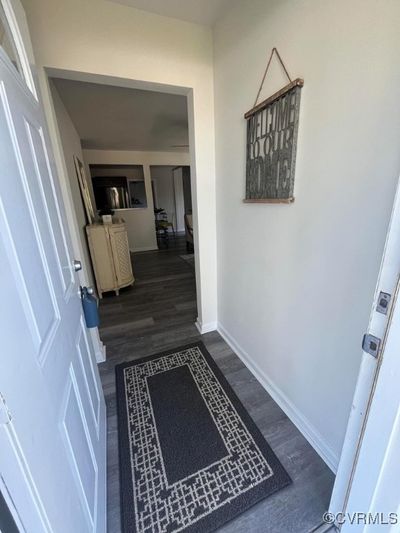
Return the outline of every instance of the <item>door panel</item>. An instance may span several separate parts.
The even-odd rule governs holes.
[[[37,354],[41,339],[33,308],[28,286],[26,283],[20,263],[17,254],[16,248],[7,218],[4,206],[0,197],[0,231],[2,240],[1,244],[4,251],[1,256],[14,274],[14,277],[17,293],[10,293],[10,297],[14,297],[18,296],[20,300],[23,304],[20,311],[25,315],[26,321],[26,331],[31,333],[32,350]],[[0,150],[0,159],[2,154]],[[21,315],[20,320],[23,319]]]
[[[0,276],[2,356],[0,378],[0,391],[7,404],[7,410],[0,401],[0,478],[8,491],[26,531],[64,533],[105,532],[105,405],[92,345],[88,338],[79,293],[58,179],[55,172],[42,108],[0,46],[0,163],[2,170],[0,185],[0,251],[2,259]]]
[[[87,424],[82,400],[73,365],[71,365],[66,388],[65,399],[65,406],[62,418],[62,422],[64,433],[64,441],[67,455],[74,473],[77,490],[81,493],[81,496],[84,503],[83,507],[87,515],[88,523],[91,531],[94,531],[96,498],[97,474],[97,466]]]
[[[4,418],[0,424],[0,475],[2,479],[2,484],[6,486],[12,500],[23,509],[21,516],[21,521],[27,532],[29,523],[32,531],[52,531],[48,518],[21,443],[15,427],[16,421],[12,419],[5,423]],[[18,338],[20,329],[24,328],[27,333],[18,343],[14,343],[13,350],[6,343],[2,355],[2,371],[0,375],[0,382],[2,394],[7,397],[8,390],[4,383],[8,383],[10,388],[14,388],[11,382],[12,377],[5,366],[4,362],[7,357],[17,358],[19,350],[27,350],[32,344],[32,338],[29,334],[28,324],[30,323],[30,318],[25,319],[24,310],[24,298],[17,298],[18,305],[13,306],[11,318],[19,318],[19,320],[10,320],[8,324],[8,333],[11,337]],[[9,260],[13,258],[6,221],[0,198],[0,256],[8,268],[1,271],[0,282],[0,290],[4,303],[16,297],[14,280],[16,279],[19,286],[18,270],[13,270],[14,263]],[[10,317],[10,310],[3,304],[0,308],[0,324],[5,324]],[[30,368],[22,367],[18,375],[21,380],[27,379]],[[20,394],[20,405],[15,405],[16,411],[22,411],[24,404],[24,396]]]
[[[46,216],[48,229],[56,256],[56,262],[64,292],[65,298],[74,284],[74,277],[70,268],[66,269],[61,268],[61,265],[68,265],[69,259],[67,240],[61,219],[61,215],[56,194],[56,189],[50,168],[42,130],[37,130],[34,126],[26,124],[30,143],[31,153],[38,187],[41,197],[37,207],[41,206]]]
[[[6,137],[0,149],[2,165],[9,169],[8,176],[16,178],[7,184],[7,196],[3,200],[3,211],[10,242],[10,249],[13,253],[14,263],[24,281],[27,296],[26,304],[32,311],[30,317],[33,321],[33,329],[35,333],[37,354],[39,354],[48,334],[55,326],[59,313],[54,289],[48,274],[49,270],[42,240],[39,232],[37,220],[25,174],[20,163],[21,159],[18,147],[16,143],[16,134],[10,111],[6,85],[2,83],[0,89],[1,102],[0,109],[0,119],[3,125],[3,133]],[[31,269],[32,262],[42,265],[40,269],[36,272]]]
[[[79,374],[84,385],[88,402],[84,402],[90,407],[90,417],[87,413],[87,418],[91,419],[95,428],[97,437],[99,433],[100,415],[101,404],[98,384],[96,380],[96,369],[94,368],[93,357],[90,352],[90,347],[86,333],[83,320],[81,320],[76,344],[79,358],[80,369]]]

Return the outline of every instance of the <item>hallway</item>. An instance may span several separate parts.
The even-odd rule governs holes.
[[[229,382],[292,478],[293,484],[264,500],[219,530],[225,533],[238,533],[244,531],[276,533],[307,533],[322,523],[322,513],[327,510],[334,479],[334,475],[283,412],[256,380],[217,332],[200,336],[194,324],[197,315],[194,271],[191,265],[179,256],[187,254],[184,237],[177,237],[176,244],[171,240],[169,249],[133,254],[133,268],[136,279],[134,286],[122,291],[119,297],[105,295],[100,305],[102,327],[99,332],[107,348],[107,361],[99,366],[107,407],[108,433],[107,455],[108,479],[108,532],[120,533],[118,445],[114,368],[116,364],[193,342],[202,340]]]

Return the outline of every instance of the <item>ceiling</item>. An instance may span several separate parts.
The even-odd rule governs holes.
[[[56,78],[51,78],[69,114],[82,141],[82,147],[88,149],[132,150],[145,151],[188,151],[188,136],[187,101],[185,96],[92,83]]]
[[[118,3],[123,4],[154,13],[165,16],[205,25],[209,26],[213,26],[222,14],[225,9],[232,3],[232,0],[110,0]]]

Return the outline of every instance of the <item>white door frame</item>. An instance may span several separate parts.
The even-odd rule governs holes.
[[[79,257],[83,258],[78,226],[73,204],[71,192],[69,188],[65,162],[48,80],[48,75],[60,78],[130,88],[163,92],[171,94],[180,94],[187,98],[189,134],[189,144],[193,217],[193,226],[194,238],[196,291],[198,316],[195,324],[201,334],[211,331],[216,330],[216,322],[204,322],[203,317],[203,303],[207,296],[208,288],[203,282],[204,278],[202,264],[208,258],[200,256],[201,242],[202,236],[199,223],[199,207],[197,191],[197,180],[195,150],[194,123],[195,119],[194,110],[193,90],[187,87],[167,85],[166,84],[126,78],[116,78],[106,75],[93,74],[79,71],[68,71],[46,67],[46,69],[39,69],[38,77],[42,93],[44,109],[49,125],[49,129],[53,140],[56,164],[59,172],[68,216],[68,222],[72,236],[74,246]],[[98,332],[95,328],[95,350],[99,355],[97,360],[104,360],[105,348],[98,336]]]
[[[384,356],[383,345],[388,332],[389,321],[395,293],[400,273],[400,181],[395,196],[391,218],[389,224],[381,265],[374,296],[368,327],[366,332],[382,339],[381,347],[377,359],[365,351],[363,354],[341,455],[329,509],[332,514],[346,512],[358,459],[363,445],[363,440],[369,416],[374,400],[374,394]],[[376,311],[379,295],[381,291],[392,295],[390,306],[386,315]]]

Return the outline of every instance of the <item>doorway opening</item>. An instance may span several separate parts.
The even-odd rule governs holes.
[[[83,257],[84,271],[82,275],[82,284],[96,285],[96,274],[90,252],[85,228],[89,222],[76,177],[76,165],[72,161],[77,152],[80,156],[87,186],[87,193],[95,210],[112,208],[115,216],[126,222],[130,254],[165,248],[165,233],[169,236],[169,247],[175,245],[170,233],[180,237],[185,233],[190,241],[182,239],[192,260],[196,291],[197,313],[195,320],[198,328],[204,326],[204,313],[208,316],[213,304],[207,296],[209,291],[206,278],[210,264],[206,264],[203,272],[199,258],[198,203],[196,176],[196,157],[194,151],[194,118],[192,92],[189,88],[167,86],[75,72],[46,69],[45,93],[47,92],[50,129],[57,140],[55,147],[56,157],[65,177],[68,219],[75,219],[73,240],[77,256]],[[155,184],[150,172],[169,167],[175,175],[181,173],[181,201],[174,189],[174,209],[169,213],[155,204],[156,197]],[[122,204],[113,204],[115,208],[104,204],[100,197],[107,189],[106,177],[122,178],[123,184],[119,191],[127,200]],[[162,235],[157,229],[159,218],[165,219],[170,229]],[[215,323],[208,321],[204,328],[215,329]],[[111,183],[110,188],[117,193],[119,183]],[[175,208],[176,201],[184,206],[182,211],[179,205]],[[154,209],[164,210],[161,216]],[[172,179],[178,182],[179,176]]]
[[[118,294],[120,290],[135,290],[138,280],[135,271],[135,254],[167,249],[175,252],[193,274],[197,289],[196,302],[200,301],[200,275],[196,272],[195,249],[199,249],[194,235],[198,233],[195,227],[197,206],[192,204],[192,190],[195,186],[193,160],[189,140],[189,107],[187,94],[178,94],[109,84],[108,80],[95,78],[95,83],[69,73],[49,73],[48,86],[67,172],[73,213],[77,222],[78,243],[87,275],[87,283],[96,287],[98,295]],[[126,236],[118,240],[125,239],[125,249],[116,260],[116,250],[122,251],[122,244],[111,243],[115,257],[105,249],[101,229],[90,227],[103,222],[108,218],[125,229]],[[110,279],[128,271],[123,280]],[[193,319],[200,322],[201,308]],[[182,242],[186,248],[186,253],[179,253]],[[127,263],[133,261],[132,268]]]
[[[75,149],[85,171],[87,188],[95,211],[100,210],[102,219],[111,213],[125,224],[134,281],[128,276],[124,287],[111,287],[110,291],[105,290],[100,307],[101,322],[100,335],[107,347],[107,360],[100,369],[108,410],[108,526],[110,531],[120,531],[120,501],[118,458],[118,428],[115,408],[116,396],[114,373],[117,364],[202,341],[274,450],[285,467],[295,475],[295,483],[284,489],[289,504],[287,516],[281,526],[283,532],[299,524],[302,530],[310,530],[321,523],[323,512],[327,509],[334,476],[315,451],[217,332],[206,333],[195,325],[201,316],[201,307],[208,287],[200,282],[199,232],[197,226],[197,188],[193,149],[190,139],[190,107],[187,96],[181,95],[178,103],[184,105],[184,120],[176,120],[168,144],[152,149],[146,144],[154,131],[159,143],[164,137],[159,133],[167,129],[164,112],[172,106],[164,102],[156,125],[135,138],[143,144],[129,144],[134,136],[130,135],[118,144],[111,143],[122,126],[126,127],[126,113],[111,127],[108,121],[116,119],[117,111],[106,99],[105,93],[118,91],[117,106],[127,101],[130,89],[118,87],[62,78],[57,71],[57,78],[49,80],[66,165],[70,165],[70,188],[75,187],[75,200],[79,201],[81,246],[86,242],[87,212],[73,162]],[[266,517],[279,511],[276,498],[280,498],[279,493],[249,511],[259,526],[266,523]],[[96,128],[87,131],[85,116],[94,119],[99,117]],[[104,143],[99,140],[100,133],[105,137],[113,133],[113,138]],[[149,99],[149,91],[139,90],[141,98]],[[83,103],[77,94],[88,91]],[[107,258],[105,252],[100,262],[103,268]],[[300,465],[303,457],[308,468]],[[157,98],[166,96],[157,91]],[[248,519],[244,514],[237,521]],[[152,110],[158,108],[153,100]],[[294,456],[296,468],[292,467]],[[143,112],[143,104],[138,111]]]
[[[106,209],[130,209],[147,208],[148,204],[145,184],[143,167],[142,165],[96,164],[91,164],[89,167],[96,205],[98,211]]]
[[[157,166],[151,165],[150,170],[152,183],[157,236],[159,248],[170,247],[172,237],[172,245],[174,245],[177,236],[185,235],[186,248],[187,256],[183,258],[189,261],[193,268],[195,267],[194,256],[192,202],[191,185],[190,166],[184,166],[175,167],[171,166]]]

